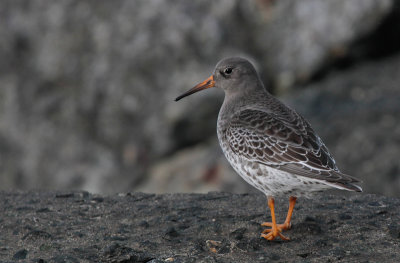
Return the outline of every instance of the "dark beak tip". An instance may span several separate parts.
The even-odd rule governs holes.
[[[198,84],[194,87],[176,98],[175,97],[175,101],[178,101],[185,97],[186,97],[201,90],[208,89],[206,88],[214,87],[214,85],[213,76],[210,76],[209,78],[202,82]]]

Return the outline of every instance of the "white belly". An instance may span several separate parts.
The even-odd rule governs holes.
[[[236,172],[248,183],[268,196],[279,196],[283,195],[287,196],[308,197],[314,192],[328,189],[332,187],[323,183],[323,181],[295,175],[255,162],[250,161],[233,153],[230,149],[228,145],[219,140],[222,149],[227,159]]]

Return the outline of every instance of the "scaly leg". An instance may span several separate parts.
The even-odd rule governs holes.
[[[270,234],[277,231],[279,233],[283,231],[291,228],[291,218],[293,211],[297,198],[292,196],[291,196],[289,200],[289,207],[286,219],[284,223],[282,224],[276,224],[274,209],[274,199],[272,198],[268,198],[268,204],[271,210],[272,222],[265,222],[260,225],[264,226],[268,226],[273,228],[267,229],[263,231],[261,236],[269,240],[273,240],[275,237],[279,235],[283,240],[289,240],[289,239],[280,234]]]
[[[284,223],[282,224],[277,224],[277,226],[280,231],[287,230],[291,228],[291,219],[294,208],[297,198],[292,196],[291,196],[289,200],[289,207],[286,219]],[[267,226],[272,227],[272,223],[270,222],[266,222],[261,224],[263,225],[261,226]],[[267,229],[266,232],[269,232],[270,229]]]

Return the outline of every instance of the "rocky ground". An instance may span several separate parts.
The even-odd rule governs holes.
[[[86,192],[0,192],[0,262],[162,262],[374,262],[396,262],[400,257],[400,200],[383,196],[360,194],[348,196],[324,194],[318,195],[312,200],[299,200],[294,212],[292,229],[285,233],[292,240],[288,242],[277,241],[269,242],[260,238],[261,222],[271,220],[266,208],[266,198],[259,194],[233,194],[216,192],[205,194],[169,194],[163,195],[132,193],[107,196],[93,195]],[[279,199],[277,203],[277,214],[280,222],[284,218],[287,207],[287,200]]]

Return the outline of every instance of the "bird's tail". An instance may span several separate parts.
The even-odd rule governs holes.
[[[337,175],[339,179],[335,180],[329,180],[327,183],[336,188],[344,190],[359,192],[362,192],[362,188],[358,185],[358,183],[362,183],[362,181],[355,177],[345,174],[342,173],[338,171],[336,171],[332,173],[336,175]]]
[[[337,188],[343,190],[359,192],[361,192],[363,191],[361,187],[360,186],[353,183],[349,183],[333,182],[327,182],[325,183],[335,188]]]

